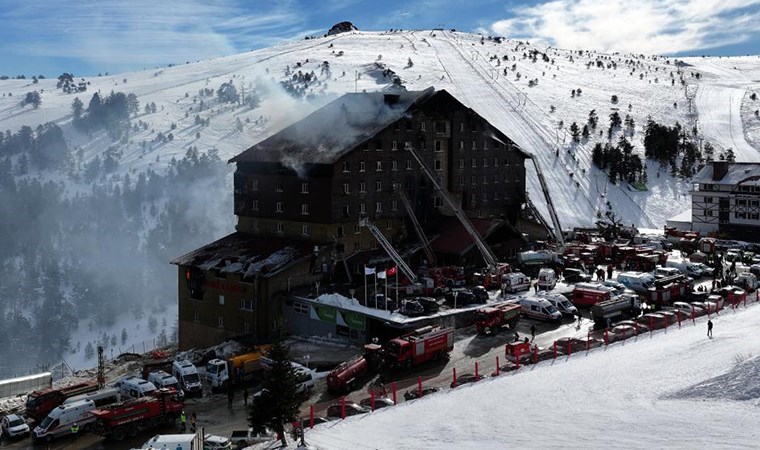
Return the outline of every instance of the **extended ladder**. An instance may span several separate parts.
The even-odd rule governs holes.
[[[366,226],[398,267],[412,283],[417,283],[417,276],[398,253],[389,241],[385,237],[381,231],[370,221],[366,217],[362,217],[359,222],[360,226]]]
[[[413,209],[410,201],[405,191],[400,184],[395,184],[394,188],[398,194],[408,214],[425,253],[428,261],[428,265],[433,266],[437,266],[437,260],[430,243],[421,226],[418,221]]]
[[[547,205],[554,228],[555,239],[560,246],[564,247],[564,239],[560,223],[549,192],[547,184],[542,171],[538,162],[534,155],[529,154],[529,157],[532,161],[538,176],[539,182],[547,203]]]

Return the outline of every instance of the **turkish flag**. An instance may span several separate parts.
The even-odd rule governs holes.
[[[397,269],[395,266],[386,270],[386,275],[389,276],[395,275],[397,271]]]

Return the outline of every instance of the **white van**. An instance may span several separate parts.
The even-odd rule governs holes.
[[[310,369],[304,366],[294,362],[290,362],[295,371],[298,383],[297,392],[300,393],[307,393],[313,388],[315,384],[316,374],[316,369]]]
[[[555,288],[557,282],[557,278],[556,273],[553,269],[549,268],[540,268],[538,275],[538,280],[537,282],[539,289],[551,290]]]
[[[89,399],[85,399],[61,405],[52,410],[49,414],[33,431],[32,436],[34,440],[42,440],[49,442],[56,438],[71,434],[71,428],[75,423],[79,428],[79,432],[89,431],[95,421],[95,416],[88,413],[96,408],[94,401]]]
[[[501,283],[506,292],[514,293],[525,290],[530,290],[531,284],[530,278],[520,272],[513,272],[502,275]]]
[[[674,268],[678,270],[685,275],[696,278],[703,276],[703,271],[699,264],[688,261],[682,260],[666,260],[666,268]]]
[[[193,434],[167,434],[165,435],[157,435],[148,440],[141,448],[146,449],[190,450],[203,450],[203,443],[201,440],[199,435]]]
[[[122,400],[119,389],[112,387],[109,388],[106,388],[93,392],[82,394],[68,398],[62,403],[65,405],[79,401],[88,399],[93,401],[96,407],[99,407],[116,403]]]
[[[158,388],[171,388],[175,389],[181,398],[183,396],[183,392],[176,377],[164,371],[155,371],[149,373],[147,380],[152,383]]]
[[[518,302],[522,309],[522,314],[530,318],[542,320],[559,321],[562,319],[562,315],[548,300],[540,298],[535,298],[521,297]]]
[[[673,267],[656,267],[653,274],[655,278],[662,278],[674,276],[682,274],[680,269]]]
[[[550,303],[563,315],[574,317],[578,315],[578,311],[577,309],[568,298],[561,294],[555,293],[547,293],[541,292],[537,294],[538,298],[545,299]]]
[[[653,284],[655,280],[655,276],[649,273],[633,272],[624,272],[617,275],[617,281],[635,292],[646,292]]]
[[[136,377],[128,377],[121,380],[117,383],[122,398],[127,399],[137,399],[149,395],[157,389],[154,384],[146,380]]]
[[[172,374],[179,382],[186,396],[195,395],[202,396],[203,388],[201,380],[196,367],[190,362],[186,360],[172,362]]]

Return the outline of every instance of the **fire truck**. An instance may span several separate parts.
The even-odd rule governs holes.
[[[570,296],[571,302],[577,307],[590,307],[600,302],[610,299],[614,288],[597,283],[577,283]]]
[[[184,406],[175,389],[168,388],[156,390],[153,395],[100,408],[89,412],[96,417],[94,431],[110,440],[119,441],[136,436],[140,430],[157,426],[161,424],[172,425],[180,415]]]
[[[605,324],[608,320],[612,321],[628,317],[635,317],[639,315],[641,311],[641,303],[638,295],[634,294],[623,294],[598,303],[591,308],[591,314],[596,324]]]
[[[519,357],[521,362],[530,362],[533,353],[533,349],[529,342],[521,341],[509,343],[505,345],[505,358],[509,361],[516,362]]]
[[[341,364],[327,375],[327,388],[334,392],[347,392],[356,387],[356,380],[371,370],[377,370],[383,367],[390,369],[400,369],[412,367],[434,359],[446,358],[453,349],[454,328],[445,328],[438,325],[430,325],[389,341],[383,346],[373,343],[365,345],[365,354],[351,359]]]
[[[520,305],[504,303],[490,307],[480,309],[477,311],[476,326],[478,333],[487,335],[497,333],[503,326],[507,325],[510,330],[514,331],[522,309]]]
[[[645,292],[645,299],[648,304],[654,304],[660,307],[664,305],[668,305],[685,297],[692,289],[692,281],[687,277],[683,275],[673,275],[675,276],[665,277],[660,279],[656,279],[651,287]]]
[[[26,403],[26,416],[37,422],[45,418],[50,412],[69,398],[78,395],[96,391],[99,385],[93,381],[88,381],[61,388],[49,388],[33,392],[28,395]]]

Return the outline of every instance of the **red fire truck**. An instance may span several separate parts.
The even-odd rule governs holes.
[[[367,373],[369,366],[368,362],[365,356],[360,355],[342,363],[330,372],[326,378],[326,382],[329,390],[336,392],[348,392],[353,389],[357,379]],[[368,344],[372,346],[377,344]]]
[[[577,283],[570,296],[571,302],[577,307],[590,307],[602,301],[609,300],[611,297],[614,288],[597,283]]]
[[[648,289],[645,295],[645,299],[648,304],[654,304],[658,306],[669,305],[674,301],[678,301],[687,295],[692,290],[692,284],[686,276],[682,275],[673,275],[675,276],[665,277],[654,281],[653,286]]]
[[[479,334],[485,334],[487,335],[498,332],[504,325],[508,326],[510,330],[514,331],[520,316],[521,309],[520,305],[506,303],[490,307],[482,308],[477,311],[476,327]]]
[[[175,423],[176,419],[180,416],[184,406],[182,401],[177,394],[176,390],[169,388],[164,388],[156,391],[150,396],[145,397],[100,408],[89,412],[97,418],[94,430],[97,434],[104,436],[108,439],[117,441],[136,436],[140,430],[164,424],[170,425]]]
[[[46,417],[48,413],[64,402],[67,398],[82,394],[96,391],[99,385],[93,381],[88,381],[61,388],[49,388],[33,392],[28,395],[26,403],[26,416],[32,419],[36,422],[40,421]]]

